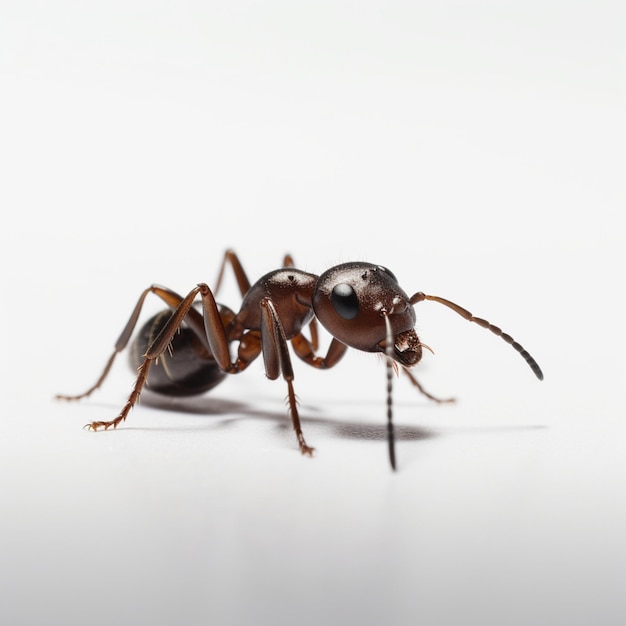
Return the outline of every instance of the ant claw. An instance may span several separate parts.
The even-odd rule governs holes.
[[[101,429],[108,430],[112,425],[115,430],[117,423],[113,422],[94,421],[83,426],[83,429],[90,431],[95,432]]]

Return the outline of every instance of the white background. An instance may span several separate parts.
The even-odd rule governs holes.
[[[624,253],[625,80],[624,3],[616,1],[246,2],[65,2],[0,2],[0,180],[3,349],[0,378],[4,400],[0,430],[0,617],[3,624],[31,624],[623,624],[626,619],[626,427],[623,420],[624,344],[622,296]],[[184,293],[200,281],[213,282],[225,248],[235,247],[252,279],[276,267],[289,251],[302,269],[318,273],[343,260],[367,260],[391,267],[409,294],[420,290],[450,298],[507,330],[538,359],[546,375],[540,384],[511,347],[433,302],[417,305],[418,333],[435,350],[416,369],[429,391],[459,397],[452,407],[429,404],[401,377],[395,385],[399,472],[391,473],[385,454],[385,370],[379,358],[351,352],[333,371],[319,372],[295,362],[305,437],[318,449],[314,459],[301,458],[286,413],[284,383],[266,381],[260,361],[201,399],[160,403],[148,394],[119,431],[93,434],[80,429],[88,420],[113,418],[125,400],[133,378],[122,357],[101,391],[79,404],[56,403],[53,394],[81,392],[96,379],[141,290],[156,281]],[[236,309],[240,300],[229,273],[222,299]]]

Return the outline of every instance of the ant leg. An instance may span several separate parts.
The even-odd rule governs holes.
[[[225,252],[215,285],[213,290],[214,296],[218,292],[222,282],[225,269],[227,262],[231,264],[242,298],[250,288],[250,282],[237,255],[233,250],[230,249]]]
[[[58,394],[55,399],[72,401],[81,399],[90,395],[103,384],[109,373],[117,355],[124,350],[128,343],[136,325],[145,300],[148,294],[152,293],[160,297],[173,311],[183,301],[182,296],[162,286],[152,285],[142,292],[134,309],[122,332],[117,340],[113,351],[96,383],[84,392],[77,395],[66,395]],[[195,333],[208,348],[208,346],[201,314],[194,309],[189,309],[186,321]]]
[[[121,351],[116,348],[115,349],[109,358],[100,376],[95,383],[84,392],[76,395],[56,394],[55,397],[56,400],[75,401],[82,399],[91,395],[96,390],[101,387],[108,375],[111,369],[116,356]]]
[[[291,341],[294,351],[299,358],[307,364],[318,369],[328,369],[337,364],[347,351],[348,347],[344,344],[333,338],[329,346],[325,357],[321,357],[316,354],[317,346],[314,342],[310,341],[301,333],[291,339]]]
[[[439,398],[429,393],[425,389],[408,369],[402,366],[402,370],[406,375],[414,386],[426,397],[430,400],[439,403],[451,403],[456,401],[456,398]]]
[[[142,364],[138,369],[138,374],[134,386],[128,399],[120,413],[115,419],[108,421],[94,421],[85,425],[84,429],[95,431],[101,429],[108,430],[110,427],[117,428],[120,422],[125,421],[128,414],[134,405],[138,402],[141,391],[146,381],[150,367],[153,361],[146,358]]]
[[[115,428],[127,418],[129,412],[138,401],[143,387],[146,382],[150,366],[168,349],[174,336],[184,321],[193,321],[193,327],[198,328],[198,318],[202,329],[201,333],[204,341],[222,370],[231,373],[239,373],[259,354],[249,349],[249,361],[241,359],[236,363],[230,363],[229,347],[228,340],[219,309],[207,285],[202,283],[189,292],[187,296],[179,302],[172,314],[144,355],[144,360],[138,369],[138,375],[128,400],[117,417],[109,421],[95,421],[87,425],[86,429],[93,430]],[[202,295],[204,315],[192,308],[194,301],[198,294]]]
[[[294,375],[288,348],[287,340],[281,323],[273,303],[269,298],[265,298],[261,301],[262,313],[261,342],[266,374],[269,379],[274,380],[281,374],[288,387],[288,403],[292,423],[302,454],[312,456],[315,449],[307,445],[302,430],[297,405],[297,401],[293,385]]]
[[[150,367],[168,347],[176,332],[191,309],[193,302],[201,288],[196,286],[186,297],[182,299],[161,331],[149,348],[144,356],[144,360],[138,369],[138,374],[134,386],[128,399],[121,411],[115,419],[108,421],[95,421],[86,425],[86,429],[95,431],[101,429],[117,428],[120,423],[126,420],[129,412],[137,402],[147,378]],[[130,335],[136,319],[132,320],[138,312],[136,308],[127,326],[122,334],[121,339],[125,337],[126,331]],[[138,304],[139,308],[150,288],[143,293]]]
[[[213,293],[215,297],[219,290],[223,280],[225,269],[228,262],[231,265],[242,297],[247,293],[251,285],[246,273],[237,254],[231,248],[225,251],[218,275],[214,284]],[[289,254],[285,254],[283,261],[283,267],[295,267],[293,257]]]
[[[288,401],[292,423],[302,454],[311,455],[315,449],[307,445],[302,431],[293,384],[294,376],[285,335],[275,307],[269,298],[265,298],[261,301],[262,317],[260,336],[260,342],[257,346],[254,333],[248,333],[246,337],[250,343],[244,350],[240,345],[240,355],[246,354],[246,358],[238,358],[237,363],[231,363],[228,341],[213,294],[206,284],[199,284],[199,290],[202,297],[205,327],[213,356],[220,367],[230,373],[239,373],[262,351],[266,373],[269,379],[274,380],[281,375],[288,385]]]

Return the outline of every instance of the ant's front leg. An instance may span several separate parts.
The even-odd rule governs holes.
[[[347,351],[348,346],[333,338],[330,343],[326,354],[323,358],[315,354],[318,346],[316,341],[309,341],[301,332],[290,340],[297,356],[306,363],[311,366],[320,369],[329,369],[338,363]]]
[[[321,357],[316,354],[316,346],[303,335],[299,334],[291,340],[295,352],[299,358],[309,365],[321,369],[327,369],[336,365],[343,356],[347,350],[347,346],[333,338],[329,346],[325,357]],[[421,384],[408,368],[402,367],[402,370],[406,375],[414,386],[426,397],[432,401],[438,403],[448,403],[455,402],[455,398],[439,398],[429,393]]]
[[[402,371],[404,372],[411,382],[425,397],[434,402],[439,403],[451,403],[456,402],[456,398],[452,397],[448,398],[440,398],[433,395],[428,392],[421,384],[411,372],[408,368],[402,366]]]

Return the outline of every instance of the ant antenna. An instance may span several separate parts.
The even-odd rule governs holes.
[[[394,368],[394,362],[392,358],[393,344],[393,334],[388,315],[385,312],[384,316],[386,327],[386,335],[385,352],[386,356],[387,402],[387,428],[388,442],[389,458],[392,470],[396,471],[395,444],[395,433],[394,435],[392,396]]]
[[[473,322],[499,336],[507,343],[511,345],[525,360],[539,380],[543,380],[543,372],[533,357],[517,342],[509,335],[505,333],[498,327],[484,319],[473,316],[469,311],[458,305],[446,299],[437,296],[424,294],[423,292],[418,292],[411,297],[410,301],[413,305],[424,300],[429,300],[437,302],[446,306],[460,315],[469,322]]]

